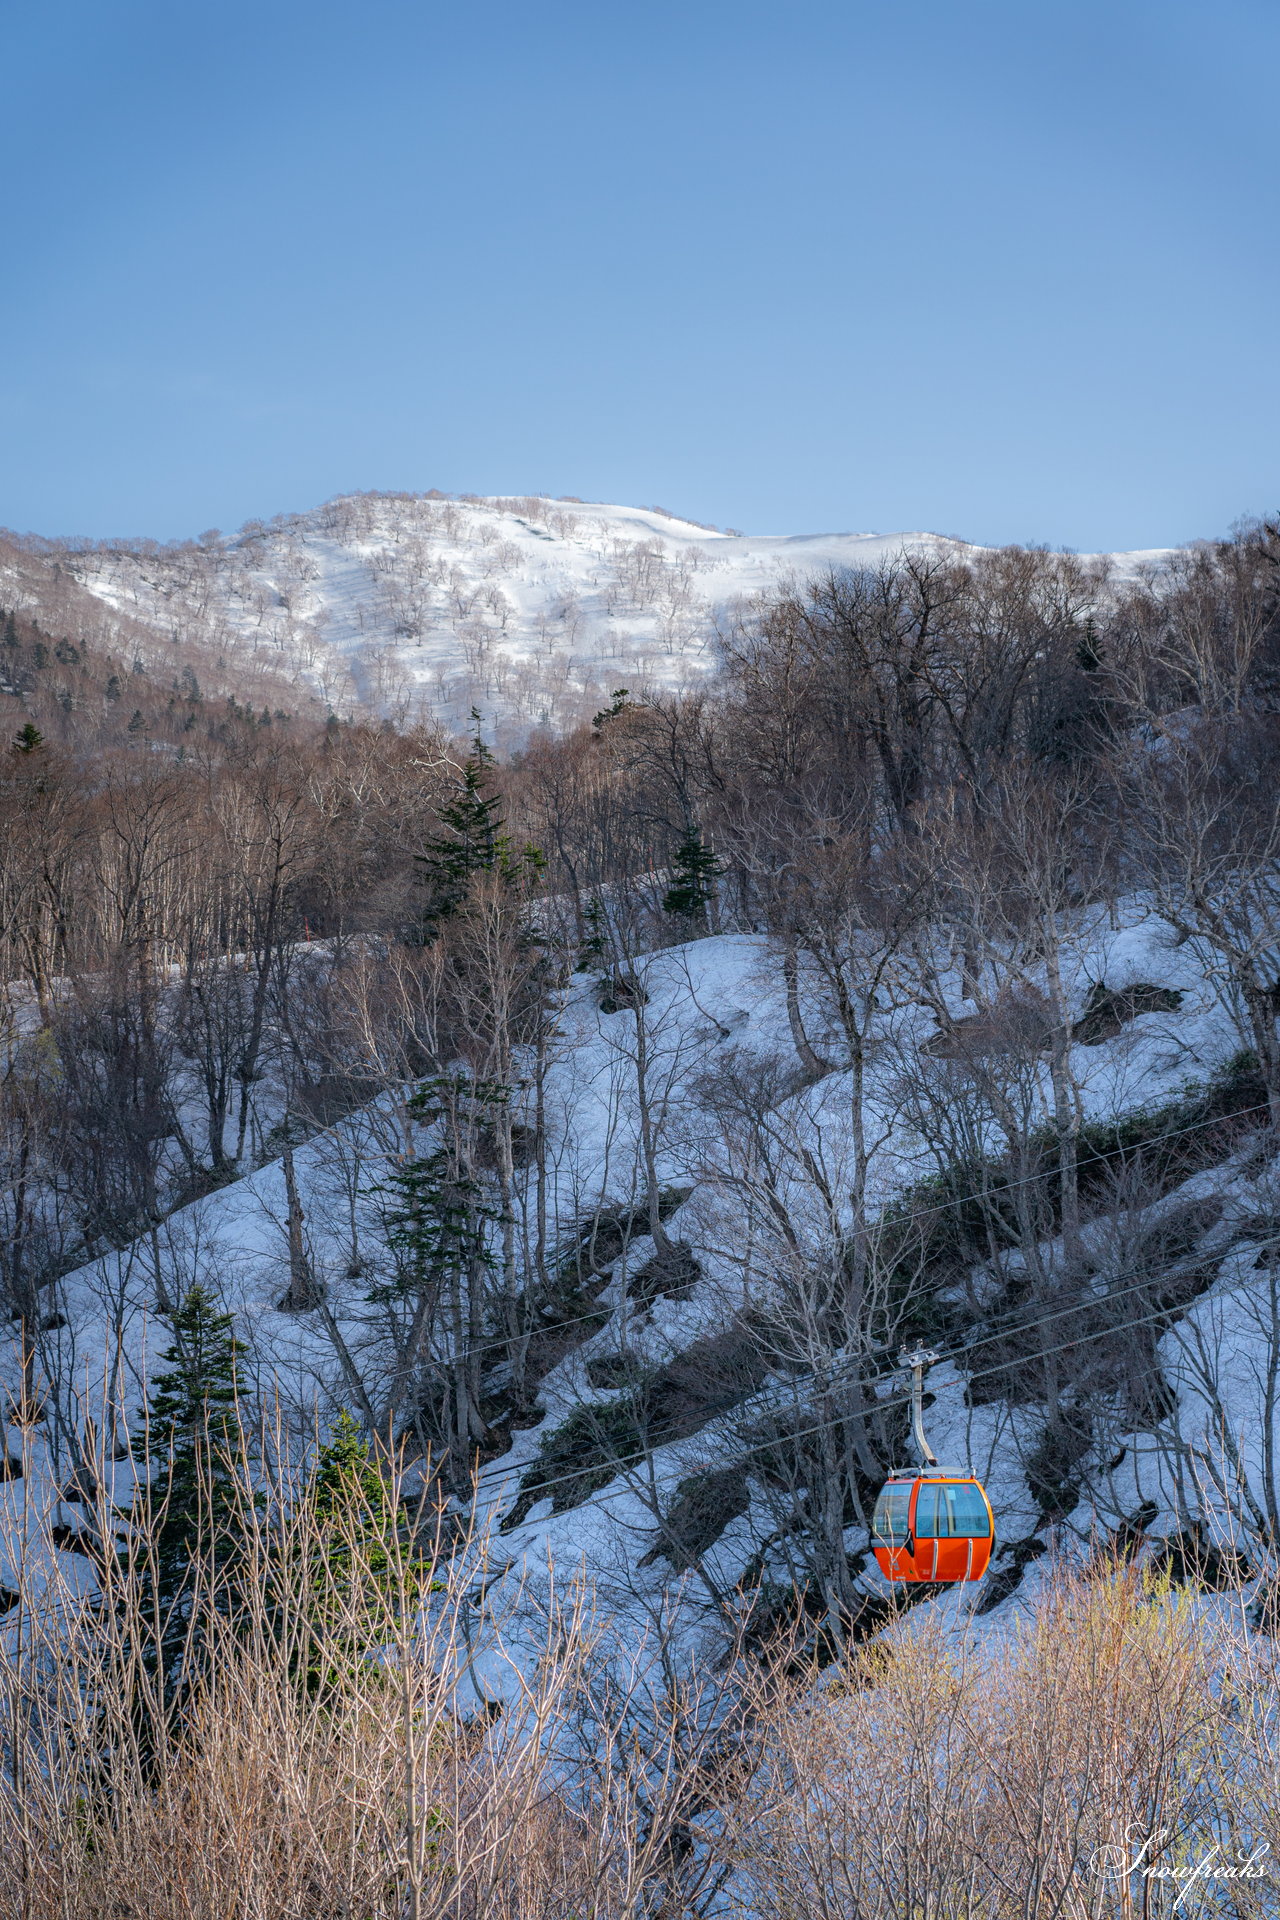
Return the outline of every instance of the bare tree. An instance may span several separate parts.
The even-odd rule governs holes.
[[[1274,775],[1277,736],[1273,720],[1259,714],[1222,718],[1209,715],[1162,727],[1156,738],[1133,748],[1123,770],[1123,792],[1131,810],[1140,880],[1149,887],[1157,910],[1179,940],[1190,945],[1232,1017],[1245,1047],[1252,1051],[1266,1089],[1273,1128],[1280,1129],[1280,806]]]

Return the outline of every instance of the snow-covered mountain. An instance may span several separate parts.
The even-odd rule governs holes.
[[[560,728],[590,715],[618,686],[688,688],[716,667],[718,635],[754,597],[788,580],[803,581],[828,568],[872,564],[906,547],[963,555],[973,547],[926,532],[759,536],[704,527],[661,510],[538,498],[482,498],[378,493],[339,497],[308,513],[249,523],[237,534],[166,547],[150,542],[70,547],[60,557],[81,585],[113,609],[164,634],[191,635],[300,678],[337,712],[361,711],[405,719],[426,711],[459,726],[477,705],[501,737],[514,738],[536,727]],[[1155,555],[1116,556],[1126,571]]]

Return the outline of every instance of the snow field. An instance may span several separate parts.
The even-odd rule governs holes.
[[[665,1589],[678,1589],[693,1632],[707,1605],[697,1582],[643,1556],[655,1532],[645,1487],[623,1476],[559,1514],[543,1496],[519,1525],[499,1531],[542,1440],[579,1405],[613,1398],[587,1381],[588,1361],[621,1349],[657,1365],[725,1327],[744,1295],[744,1224],[730,1192],[717,1189],[704,1082],[730,1059],[793,1060],[779,959],[765,936],[720,935],[639,957],[634,968],[647,993],[651,1093],[661,1113],[660,1174],[665,1184],[693,1189],[668,1228],[695,1253],[702,1273],[690,1296],[636,1305],[627,1282],[654,1250],[647,1236],[632,1240],[601,1299],[610,1320],[547,1375],[540,1388],[541,1423],[516,1432],[510,1450],[482,1468],[476,1512],[478,1556],[509,1590],[582,1576],[605,1606],[642,1616]],[[157,1256],[170,1292],[200,1278],[235,1312],[253,1388],[276,1403],[303,1445],[350,1397],[321,1316],[278,1310],[287,1281],[285,1190],[281,1162],[275,1161],[170,1216],[156,1235],[69,1274],[59,1287],[57,1344],[84,1413],[104,1423],[104,1397],[135,1423],[167,1334],[155,1318]],[[1082,923],[1070,954],[1079,1004],[1097,981],[1115,989],[1146,979],[1181,991],[1178,1012],[1143,1014],[1104,1044],[1076,1047],[1073,1060],[1091,1120],[1162,1104],[1213,1073],[1239,1045],[1230,1019],[1190,946],[1177,947],[1137,901],[1116,916]],[[1247,1469],[1261,1470],[1257,1407],[1266,1400],[1268,1294],[1251,1266],[1258,1246],[1234,1236],[1240,1222],[1266,1217],[1280,1174],[1243,1156],[1186,1182],[1163,1206],[1214,1192],[1227,1209],[1205,1244],[1223,1260],[1220,1277],[1160,1343],[1186,1432],[1202,1441],[1219,1415],[1216,1391],[1243,1437]],[[594,979],[577,974],[561,998],[555,1059],[546,1095],[552,1212],[563,1230],[601,1200],[637,1200],[641,1185],[632,1013],[602,1013]],[[295,1149],[311,1254],[347,1348],[376,1380],[379,1330],[366,1298],[379,1268],[374,1192],[403,1136],[390,1095]],[[964,1371],[947,1363],[931,1376],[930,1432],[940,1458],[975,1469],[990,1488],[1002,1540],[1026,1538],[1040,1519],[1023,1471],[1042,1419],[1036,1406],[966,1405]],[[867,1088],[867,1132],[883,1140],[873,1167],[873,1198],[886,1203],[933,1168],[925,1142],[900,1123],[897,1086],[935,1027],[931,1015],[907,1000],[886,1009]],[[15,1543],[33,1538],[36,1515],[75,1527],[65,1451],[51,1426],[10,1437],[11,1456],[25,1446],[26,1473],[0,1486],[0,1586],[13,1582]],[[1177,1528],[1179,1467],[1148,1433],[1131,1434],[1110,1487],[1111,1510],[1077,1509],[1058,1532],[1081,1552],[1094,1532],[1148,1500],[1160,1508],[1151,1535]],[[839,1070],[783,1099],[778,1120],[808,1142],[838,1187],[848,1157],[849,1079]],[[733,1459],[741,1444],[731,1422],[713,1416],[698,1432],[655,1449],[643,1475],[664,1506],[683,1478]],[[711,1579],[730,1590],[769,1530],[757,1487],[747,1512],[732,1520],[704,1558]],[[817,1042],[833,1047],[813,981],[801,981],[805,1023]],[[744,1411],[763,1413],[786,1398],[768,1381]],[[1040,1579],[1035,1565],[999,1617],[1024,1606]],[[80,1580],[88,1563],[64,1551],[58,1558]],[[114,1466],[125,1501],[132,1464]],[[17,1357],[10,1348],[4,1364],[12,1387]]]

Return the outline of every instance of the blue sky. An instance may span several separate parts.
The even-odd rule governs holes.
[[[1275,171],[1280,10],[1273,0],[842,0],[437,4],[382,0],[229,0],[208,9],[167,0],[46,0],[4,10],[0,160],[6,242],[0,268],[0,523],[52,533],[189,535],[363,488],[562,493],[664,506],[716,524],[772,532],[911,529],[1088,548],[1177,543],[1280,504],[1280,385],[1275,376],[1280,259]]]

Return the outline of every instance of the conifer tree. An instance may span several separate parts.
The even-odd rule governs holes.
[[[492,759],[478,728],[453,797],[439,810],[442,833],[428,841],[424,852],[415,857],[430,897],[424,915],[424,926],[428,935],[463,904],[473,875],[498,869],[511,857],[498,794],[485,792],[491,773]]]
[[[588,973],[605,970],[607,961],[606,921],[600,899],[592,897],[583,913],[584,937],[579,948],[575,971]]]
[[[633,705],[628,688],[620,688],[612,693],[610,706],[597,712],[592,721],[592,727],[598,732],[610,721]]]
[[[320,1449],[310,1488],[311,1511],[323,1541],[324,1581],[332,1597],[339,1597],[365,1578],[380,1582],[392,1571],[400,1520],[388,1485],[371,1460],[369,1443],[347,1409],[340,1410],[324,1446]]]
[[[378,1639],[387,1601],[394,1603],[398,1518],[386,1484],[371,1462],[368,1444],[350,1413],[341,1410],[319,1455],[309,1488],[308,1503],[316,1556],[308,1572],[308,1608],[314,1637],[307,1658],[305,1680],[310,1693],[338,1677],[333,1660],[338,1645],[357,1656]]]
[[[306,1497],[312,1529],[305,1536],[315,1552],[307,1577],[312,1638],[306,1657],[305,1682],[312,1694],[339,1680],[341,1669],[349,1668],[388,1636],[406,1606],[414,1604],[429,1585],[420,1555],[402,1537],[402,1519],[388,1483],[372,1462],[369,1443],[348,1411],[342,1409],[319,1453]]]
[[[683,835],[672,861],[673,882],[663,899],[663,911],[688,921],[692,930],[706,932],[708,925],[708,909],[714,898],[714,882],[723,870],[713,853],[704,843],[700,829],[691,823]]]
[[[152,1537],[156,1593],[162,1609],[174,1617],[169,1637],[181,1629],[191,1585],[193,1556],[200,1550],[218,1552],[217,1534],[231,1510],[237,1441],[237,1367],[244,1348],[234,1336],[232,1315],[220,1312],[202,1285],[194,1284],[170,1317],[175,1341],[162,1355],[168,1369],[155,1377],[148,1408],[151,1452],[163,1462],[155,1488],[160,1497],[159,1520]]]
[[[404,1160],[392,1172],[388,1186],[396,1198],[387,1233],[391,1244],[409,1255],[409,1271],[392,1284],[395,1291],[418,1287],[429,1277],[436,1281],[453,1280],[493,1266],[485,1223],[498,1223],[502,1216],[461,1159],[454,1138],[447,1136],[429,1153]],[[464,1076],[431,1078],[420,1085],[409,1105],[419,1122],[429,1126],[444,1119],[447,1113],[470,1109],[466,1119],[473,1124],[484,1109],[505,1101],[508,1089]]]
[[[479,713],[473,709],[476,732],[452,798],[441,807],[439,817],[443,832],[427,842],[425,850],[415,858],[429,895],[423,918],[423,938],[430,940],[442,922],[457,912],[465,902],[472,879],[480,873],[497,873],[511,883],[539,872],[543,864],[542,855],[531,846],[516,854],[506,833],[500,793],[486,791],[492,778],[493,758],[479,731]]]
[[[19,731],[14,740],[14,751],[23,754],[30,754],[44,747],[44,735],[29,721]]]
[[[371,1462],[369,1443],[348,1410],[341,1409],[330,1431],[330,1438],[320,1450],[312,1482],[312,1503],[316,1517],[323,1525],[347,1514],[353,1505],[360,1507],[379,1532],[396,1524],[385,1481]]]
[[[418,1394],[418,1412],[435,1418],[437,1438],[463,1461],[470,1445],[488,1432],[480,1412],[478,1351],[489,1326],[490,1282],[497,1266],[490,1230],[508,1221],[491,1184],[479,1173],[477,1148],[497,1109],[509,1100],[509,1088],[463,1074],[424,1081],[410,1104],[417,1120],[432,1130],[430,1151],[404,1159],[393,1171],[384,1190],[392,1198],[386,1228],[387,1242],[400,1256],[392,1276],[373,1290],[369,1299],[404,1315],[406,1338],[404,1362],[423,1380],[435,1381]],[[449,1354],[441,1374],[441,1346]]]
[[[1095,620],[1091,615],[1086,621],[1083,635],[1077,647],[1077,663],[1084,672],[1097,673],[1102,666],[1102,652]]]

